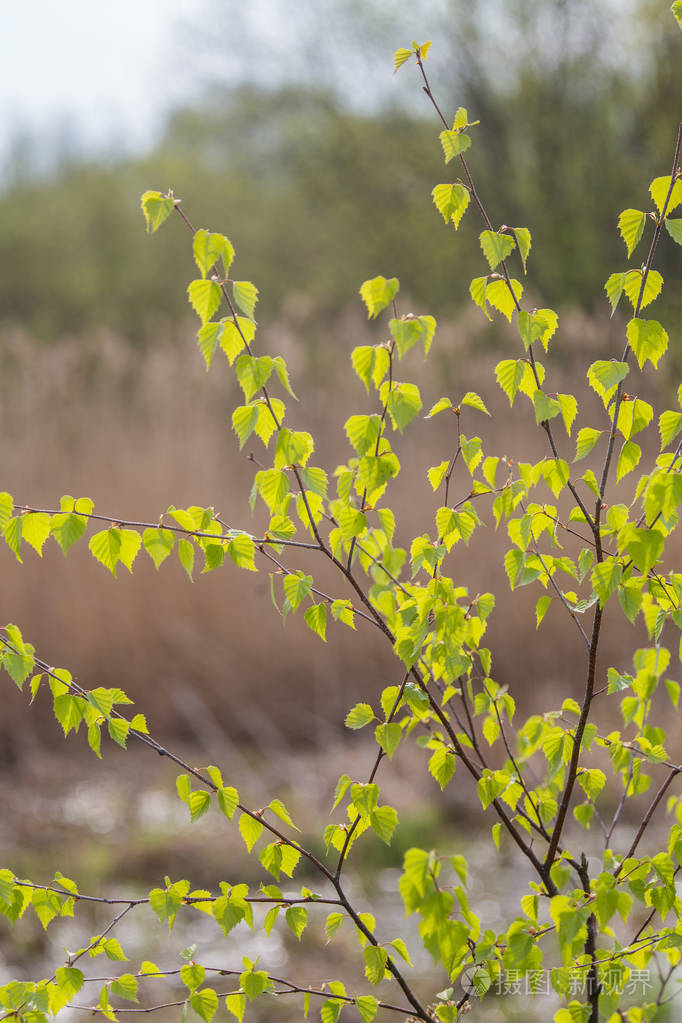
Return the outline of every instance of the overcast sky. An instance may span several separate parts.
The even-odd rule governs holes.
[[[155,128],[163,111],[183,87],[182,76],[173,74],[173,59],[184,20],[189,20],[202,0],[6,0],[2,5],[2,28],[0,32],[0,153],[4,154],[12,137],[25,130],[37,136],[56,135],[66,122],[91,143],[101,144],[115,136],[120,144],[134,148],[141,146],[147,132]]]
[[[319,82],[333,74],[332,64],[341,64],[347,99],[352,99],[354,82],[363,104],[372,98],[363,78],[368,71],[363,52],[369,41],[370,25],[381,37],[381,88],[392,89],[392,49],[431,27],[422,12],[442,13],[446,0],[298,0],[3,0],[0,36],[0,167],[14,139],[29,135],[48,153],[56,141],[77,148],[138,151],[154,141],[163,124],[165,112],[181,99],[199,91],[207,79],[233,82],[247,77],[271,84],[286,77],[310,76],[309,34],[317,64],[313,75]]]

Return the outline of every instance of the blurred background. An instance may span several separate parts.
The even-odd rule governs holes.
[[[471,170],[493,222],[529,226],[533,239],[525,288],[532,305],[558,308],[562,328],[550,356],[553,390],[581,389],[588,360],[620,356],[625,330],[620,314],[610,318],[602,284],[627,262],[615,221],[626,206],[649,210],[648,183],[668,171],[682,107],[680,34],[665,1],[623,0],[322,0],[291,5],[280,0],[124,0],[96,7],[82,0],[52,3],[3,10],[0,69],[0,488],[34,507],[57,508],[61,494],[92,497],[99,512],[154,522],[170,503],[213,505],[235,526],[257,531],[246,501],[254,469],[229,428],[238,388],[219,360],[206,375],[184,290],[194,274],[188,235],[174,221],[147,237],[138,205],[144,189],[173,189],[193,223],[226,233],[236,247],[238,276],[260,287],[258,350],[287,357],[301,403],[292,418],[316,437],[320,464],[332,466],[348,457],[342,425],[349,412],[373,410],[347,361],[353,346],[382,340],[382,326],[368,325],[357,293],[362,280],[380,274],[401,278],[401,312],[432,313],[440,321],[433,354],[425,369],[413,354],[406,373],[419,382],[427,409],[440,395],[479,391],[495,415],[487,422],[472,411],[463,432],[482,436],[485,452],[529,460],[546,452],[530,421],[510,426],[507,403],[493,380],[494,364],[519,350],[514,334],[470,307],[468,282],[484,270],[473,209],[455,236],[434,209],[430,189],[453,176],[443,165],[435,116],[411,64],[393,75],[394,49],[433,39],[427,65],[434,91],[447,118],[462,104],[481,125],[472,131]],[[393,657],[367,632],[351,638],[332,628],[325,647],[294,619],[284,631],[271,606],[267,573],[249,579],[229,568],[189,581],[174,564],[155,571],[141,556],[134,575],[112,580],[82,546],[65,558],[54,548],[19,565],[8,547],[0,548],[0,621],[16,621],[47,662],[67,666],[84,686],[120,685],[135,699],[158,737],[254,778],[254,799],[276,777],[313,826],[342,769],[344,711],[358,697],[371,700],[397,675]],[[164,765],[147,765],[149,785],[139,786],[139,765],[113,751],[117,778],[88,758],[89,789],[76,758],[85,741],[60,739],[45,699],[32,709],[4,680],[0,756],[15,789],[7,792],[0,850],[25,872],[46,869],[57,846],[93,878],[158,880],[160,858],[181,826],[160,795],[169,778]],[[489,527],[470,551],[453,550],[453,572],[475,591],[492,588],[500,597],[490,630],[496,676],[523,705],[530,690],[547,710],[583,689],[584,647],[553,607],[540,634],[532,629],[535,593],[510,594],[501,564],[507,538]],[[422,473],[451,454],[454,439],[437,418],[395,442],[405,469],[395,491],[401,541],[432,528],[435,501]],[[671,347],[660,382],[632,369],[630,391],[672,403],[682,361],[681,251],[664,233],[656,259],[666,283],[655,313],[670,333]],[[405,754],[396,794],[421,841],[450,834],[459,792],[438,816],[414,780],[420,760]],[[628,671],[631,641],[614,625],[605,635],[604,662]],[[176,846],[180,873],[196,862],[198,836],[188,832]],[[11,966],[51,952],[38,928]],[[491,1008],[490,1021],[530,1018],[526,1007]],[[100,813],[101,842],[93,830],[92,799],[119,810]],[[210,884],[223,847],[193,881]],[[40,798],[52,807],[53,825],[36,824]],[[402,852],[393,850],[388,861],[365,868],[371,872],[396,869]]]

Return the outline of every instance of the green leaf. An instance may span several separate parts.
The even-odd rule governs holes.
[[[391,760],[394,753],[400,743],[402,736],[402,728],[397,722],[390,722],[376,726],[375,733],[375,737],[377,742]]]
[[[518,391],[525,372],[525,365],[523,360],[504,360],[497,364],[495,371],[497,382],[507,396],[512,407],[514,399]]]
[[[471,140],[469,136],[458,130],[443,130],[439,136],[443,150],[446,164],[456,157],[462,154],[468,150],[471,144]]]
[[[629,258],[640,240],[642,236],[646,219],[646,213],[633,209],[626,209],[620,215],[618,222],[619,231],[626,245],[628,258]]]
[[[175,203],[171,193],[165,195],[157,191],[145,191],[141,198],[141,206],[144,217],[145,217],[147,233],[154,233],[168,217],[173,210]]]
[[[237,567],[252,571],[257,571],[255,563],[255,546],[253,538],[245,533],[239,533],[230,539],[227,549],[230,557]]]
[[[556,397],[559,403],[563,420],[567,434],[570,436],[573,423],[577,415],[578,409],[578,403],[574,396],[570,394],[557,394]]]
[[[629,374],[629,366],[624,362],[598,360],[589,367],[587,375],[590,385],[601,398],[606,407],[620,382]]]
[[[622,566],[616,558],[610,557],[593,567],[591,578],[592,589],[597,593],[602,607],[618,587],[620,581],[622,576]]]
[[[235,365],[235,371],[240,385],[244,393],[245,399],[248,403],[254,396],[267,382],[273,369],[273,360],[270,356],[256,357],[244,353],[237,358]]]
[[[289,493],[290,487],[288,476],[285,471],[272,469],[258,472],[255,478],[257,489],[272,514],[281,510]]]
[[[472,280],[470,286],[470,295],[475,304],[482,309],[487,319],[491,320],[492,318],[487,308],[486,295],[488,281],[488,277],[480,277]]]
[[[239,819],[239,830],[242,837],[249,852],[251,852],[263,829],[261,821],[252,817],[245,813],[242,813]]]
[[[345,917],[344,913],[338,912],[331,912],[327,917],[325,925],[325,932],[327,936],[327,940],[330,941],[335,933],[337,932],[344,922]]]
[[[93,512],[93,503],[88,497],[75,500],[68,495],[61,498],[61,512],[52,516],[51,527],[51,532],[65,555],[73,544],[85,533],[88,520],[86,516]]]
[[[108,732],[113,741],[125,749],[128,735],[130,729],[130,725],[126,720],[119,718],[111,718],[108,722]]]
[[[668,232],[676,243],[682,245],[682,219],[674,219],[666,218],[665,225]]]
[[[557,329],[559,316],[553,309],[540,309],[530,314],[525,310],[520,311],[518,317],[518,328],[525,348],[529,349],[531,345],[537,341],[541,342],[545,350],[547,350],[549,341]]]
[[[195,791],[190,794],[189,801],[189,805],[191,822],[193,822],[206,813],[210,806],[211,800],[208,792],[200,791]]]
[[[86,704],[86,700],[79,696],[75,696],[70,693],[62,693],[54,698],[53,707],[55,716],[63,729],[65,736],[69,734],[71,730],[78,730],[85,713]]]
[[[414,55],[414,50],[410,49],[400,48],[394,52],[394,73],[408,60]]]
[[[381,840],[390,846],[392,835],[398,822],[398,814],[392,806],[383,805],[372,810],[369,816],[369,821],[372,828]]]
[[[320,1013],[321,1023],[337,1023],[342,1008],[344,1003],[333,999],[328,999],[321,1005]]]
[[[142,539],[137,531],[132,529],[121,529],[120,534],[121,546],[120,548],[119,559],[132,574],[132,565],[142,543]]]
[[[175,542],[175,537],[172,531],[161,527],[149,527],[143,532],[142,542],[145,550],[152,559],[157,570],[173,549]]]
[[[349,440],[358,455],[362,455],[375,450],[381,429],[381,418],[377,415],[353,415],[346,421],[344,429]]]
[[[616,309],[623,292],[625,277],[624,272],[610,274],[605,285],[605,290],[612,309],[612,316]]]
[[[526,273],[526,267],[527,259],[531,246],[531,235],[529,229],[522,227],[517,228],[513,228],[513,231],[522,261],[524,273]]]
[[[204,967],[197,963],[192,962],[182,966],[180,970],[181,980],[190,991],[196,990],[205,981],[205,971]]]
[[[220,258],[223,260],[225,276],[229,273],[230,266],[234,257],[234,248],[228,239],[221,234],[210,232],[204,229],[198,229],[193,236],[193,253],[196,264],[204,279]]]
[[[508,234],[495,232],[488,230],[484,230],[479,237],[479,241],[484,254],[489,264],[491,270],[494,270],[501,262],[505,260],[515,247],[515,242]]]
[[[417,317],[410,315],[399,319],[393,318],[389,323],[389,328],[396,345],[400,359],[416,344],[421,342],[426,356],[429,352],[435,332],[436,322],[432,316],[421,316]]]
[[[443,790],[455,773],[456,763],[454,752],[444,745],[440,745],[433,753],[429,761],[428,768],[430,773],[438,783]]]
[[[387,382],[381,385],[380,394],[381,400],[386,406],[392,422],[393,429],[401,432],[415,417],[422,408],[421,396],[418,388],[415,384],[392,382]]]
[[[218,1004],[218,997],[216,991],[210,988],[204,988],[192,993],[189,1000],[192,1008],[206,1023],[210,1023],[217,1010]]]
[[[115,527],[94,534],[89,541],[89,548],[94,557],[102,564],[116,577],[116,567],[120,558],[121,546],[121,530]]]
[[[127,961],[127,957],[124,953],[120,943],[117,938],[108,938],[101,941],[101,947],[109,960],[114,961]]]
[[[639,301],[639,309],[642,309],[653,301],[659,294],[662,288],[663,280],[662,276],[658,271],[650,270],[647,276],[640,302],[639,298],[643,276],[643,270],[631,270],[626,273],[624,279],[624,292],[636,310]]]
[[[249,1001],[252,1001],[259,997],[269,986],[269,979],[268,975],[265,971],[253,970],[249,970],[241,974],[240,979],[240,984]]]
[[[671,176],[660,176],[653,180],[649,190],[658,210],[659,214],[663,214],[663,209],[666,198],[670,189]],[[677,178],[673,185],[670,198],[666,210],[666,214],[672,211],[682,204],[682,180]]]
[[[591,769],[583,768],[578,771],[577,780],[589,798],[594,799],[603,788],[606,783],[606,775],[600,769]]]
[[[285,915],[287,924],[299,941],[301,940],[302,934],[306,927],[308,914],[306,908],[302,906],[290,906],[286,911]]]
[[[546,395],[539,389],[533,394],[533,402],[534,406],[536,423],[537,425],[550,420],[561,413],[561,406],[557,400]]]
[[[50,533],[50,516],[45,513],[29,513],[21,516],[21,539],[29,543],[39,556],[42,556],[42,549],[44,544]]]
[[[190,283],[187,290],[190,303],[201,320],[202,324],[207,323],[218,309],[221,299],[221,288],[216,282],[204,279],[199,279]]]
[[[682,414],[674,411],[664,411],[659,418],[659,431],[661,438],[661,450],[665,447],[679,434],[682,429]]]
[[[679,25],[682,29],[682,0],[674,0],[674,1],[671,7],[671,11]]]
[[[110,986],[110,994],[136,1003],[138,1002],[138,990],[137,981],[134,975],[130,974],[123,974],[113,981]]]
[[[281,820],[291,827],[298,831],[300,830],[295,824],[284,803],[279,799],[275,798],[268,804],[268,808]]]
[[[433,201],[441,214],[446,224],[452,221],[457,229],[469,204],[470,198],[469,190],[461,184],[438,184],[432,191]]]
[[[487,286],[484,299],[507,318],[510,323],[512,315],[523,294],[523,287],[518,280],[511,278],[509,286],[503,279],[490,281]]]
[[[289,377],[286,363],[282,356],[275,356],[272,360],[273,368],[282,386],[292,398],[298,400],[296,395],[292,388]]]
[[[651,361],[655,368],[658,368],[658,363],[662,355],[666,352],[668,345],[668,336],[661,324],[654,320],[645,321],[639,318],[633,318],[627,325],[627,336],[628,342],[637,359],[640,369],[644,366],[647,359]]]
[[[618,482],[636,467],[641,457],[641,447],[632,440],[625,440],[618,459],[616,477]]]
[[[384,948],[369,944],[363,949],[363,955],[365,963],[365,974],[372,985],[377,985],[383,980],[387,958],[387,954]]]
[[[579,431],[576,444],[576,453],[574,461],[578,461],[585,457],[591,451],[602,435],[602,431],[597,430],[586,426]]]
[[[360,346],[355,348],[350,356],[354,370],[365,385],[368,392],[370,381],[374,383],[375,387],[379,386],[389,369],[390,359],[387,348],[383,345],[377,346]]]
[[[295,611],[310,592],[313,584],[313,580],[312,576],[307,576],[300,570],[295,574],[290,574],[285,577],[283,584],[284,591],[291,608]]]
[[[226,1009],[241,1023],[242,1023],[246,1005],[246,997],[243,993],[235,992],[227,995],[225,1001]]]
[[[258,288],[250,282],[242,281],[233,281],[233,291],[235,303],[247,317],[254,318],[255,308],[259,294]]]
[[[230,365],[233,365],[235,359],[255,337],[256,326],[252,320],[242,316],[238,316],[221,320],[222,328],[219,335],[220,346],[227,356]]]
[[[359,703],[352,708],[345,717],[345,726],[355,730],[363,727],[375,719],[375,715],[370,705],[365,703]]]
[[[238,804],[239,798],[236,788],[230,786],[219,788],[217,793],[218,803],[221,810],[228,819],[232,820],[233,816]]]
[[[264,868],[270,873],[279,881],[282,862],[282,847],[277,841],[269,844],[260,852],[259,859]]]
[[[368,310],[368,318],[374,318],[393,301],[399,289],[399,282],[397,278],[387,279],[381,275],[373,279],[365,281],[360,288],[360,295]]]
[[[194,565],[195,551],[194,547],[190,541],[182,537],[178,542],[178,554],[180,562],[191,582],[192,580],[193,567]]]
[[[183,897],[189,892],[190,886],[188,881],[181,881],[171,885],[166,877],[167,889],[156,888],[149,892],[150,906],[161,922],[167,921],[171,930],[178,910],[181,905]]]
[[[315,633],[326,643],[326,632],[327,610],[325,603],[311,605],[304,613],[304,619],[309,628]]]
[[[65,996],[67,1001],[70,1001],[73,997],[82,987],[84,980],[84,975],[80,970],[74,967],[58,967],[55,974],[56,983],[59,988],[61,993]]]
[[[0,530],[4,530],[12,515],[14,504],[12,495],[6,492],[0,492]]]
[[[590,803],[583,803],[574,807],[573,812],[574,817],[584,828],[589,829],[596,808]]]
[[[482,399],[477,393],[468,391],[460,401],[460,406],[468,406],[478,410],[489,416],[491,415]],[[444,401],[449,399],[440,399]],[[430,414],[433,414],[433,408]]]
[[[232,426],[239,440],[241,450],[249,437],[255,428],[259,418],[259,408],[255,403],[243,406],[239,406],[234,409],[232,416]]]
[[[548,609],[552,602],[552,597],[545,595],[539,598],[536,604],[536,629],[539,627]]]
[[[662,554],[664,546],[664,537],[658,530],[652,529],[629,527],[626,531],[622,531],[621,538],[625,540],[625,549],[642,575],[647,575],[652,568],[656,565]]]
[[[413,964],[410,958],[408,949],[403,939],[397,938],[391,941],[391,945],[395,950],[408,965],[413,966]]]
[[[364,1023],[371,1023],[378,1011],[378,1002],[373,996],[367,995],[362,996],[356,996],[355,1001],[355,1005]]]

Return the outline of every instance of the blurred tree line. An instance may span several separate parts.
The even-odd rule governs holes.
[[[46,177],[18,159],[0,197],[0,317],[47,339],[94,325],[107,325],[140,345],[156,326],[185,317],[184,289],[194,273],[186,237],[180,231],[166,233],[162,241],[144,237],[138,197],[145,188],[173,188],[194,224],[226,232],[237,248],[239,278],[253,280],[262,291],[261,320],[283,313],[303,292],[316,310],[329,315],[353,299],[362,280],[380,273],[399,276],[416,309],[448,314],[462,304],[477,268],[471,261],[480,225],[472,211],[463,220],[457,245],[430,201],[433,185],[456,178],[455,164],[444,167],[437,137],[440,127],[420,91],[415,69],[405,67],[392,82],[392,92],[371,83],[376,62],[390,69],[392,48],[411,42],[385,33],[378,4],[347,4],[346,30],[368,45],[366,103],[343,100],[343,66],[336,81],[317,73],[261,84],[210,82],[201,101],[172,113],[160,143],[144,158],[117,161],[65,160]],[[616,232],[616,214],[625,207],[651,208],[645,187],[654,175],[668,173],[676,127],[682,114],[679,32],[664,1],[634,0],[629,7],[596,0],[441,1],[434,33],[433,87],[447,115],[463,104],[482,125],[473,131],[472,166],[494,224],[528,225],[534,238],[529,274],[538,303],[571,303],[590,311],[603,301],[605,275],[626,265],[625,249]],[[665,315],[682,322],[679,254],[668,238],[658,257],[667,284]],[[316,30],[321,39],[326,26],[320,13]]]

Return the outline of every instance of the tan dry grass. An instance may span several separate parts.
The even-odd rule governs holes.
[[[140,555],[132,578],[121,568],[117,582],[93,561],[82,541],[66,558],[50,543],[41,562],[29,550],[21,567],[7,547],[0,548],[1,621],[15,620],[47,661],[69,667],[84,685],[122,685],[157,727],[195,740],[197,733],[277,744],[290,740],[324,741],[356,698],[372,699],[400,669],[383,638],[361,625],[357,637],[333,625],[324,646],[295,619],[282,626],[271,606],[267,573],[250,577],[230,566],[189,582],[176,563],[164,565],[158,575],[147,558]],[[259,510],[252,520],[247,502],[254,467],[244,455],[252,449],[259,458],[258,441],[241,455],[229,425],[238,390],[220,358],[207,375],[189,327],[181,327],[171,344],[167,336],[141,353],[106,332],[66,339],[46,350],[18,331],[0,338],[2,404],[0,442],[1,486],[21,502],[54,509],[63,493],[92,496],[97,511],[123,518],[155,521],[168,505],[214,505],[231,523],[256,532],[264,520]],[[497,679],[508,683],[521,704],[532,692],[534,709],[545,710],[582,690],[586,652],[574,627],[560,607],[552,607],[539,634],[533,629],[534,586],[511,594],[500,562],[509,544],[505,532],[488,525],[467,548],[454,547],[448,569],[474,593],[489,589],[499,595],[489,634]],[[377,332],[353,309],[333,325],[317,324],[303,302],[292,306],[286,321],[262,332],[261,349],[286,355],[302,404],[290,404],[292,425],[311,430],[317,441],[316,463],[332,467],[349,455],[341,424],[350,412],[374,409],[350,370],[347,356],[356,344],[377,341]],[[465,416],[463,432],[482,436],[485,452],[534,461],[549,452],[524,398],[512,415],[492,376],[495,362],[518,352],[516,339],[502,351],[505,335],[491,335],[477,311],[439,329],[432,359],[425,370],[414,353],[398,376],[419,380],[426,409],[443,393],[459,399],[467,389],[480,392],[495,415],[490,420],[472,411]],[[394,444],[404,465],[391,504],[398,513],[400,540],[432,529],[437,501],[424,478],[425,469],[452,454],[454,419],[444,416],[418,423]],[[623,329],[609,321],[587,321],[575,314],[564,317],[559,364],[551,368],[551,391],[583,390],[582,369],[592,357],[619,356]],[[1,727],[8,756],[18,755],[30,743],[59,741],[6,685]],[[609,614],[600,669],[615,660],[626,671],[632,641]],[[324,571],[319,576],[339,597],[349,594]],[[314,336],[304,355],[297,341],[301,327]],[[461,498],[467,489],[465,470],[453,490]],[[562,454],[570,459],[575,445],[562,438]],[[300,566],[319,572],[314,560]]]

